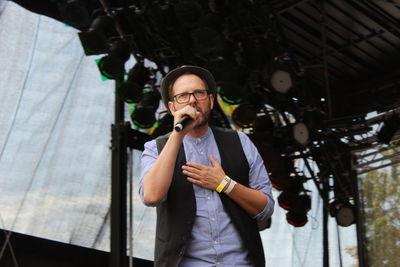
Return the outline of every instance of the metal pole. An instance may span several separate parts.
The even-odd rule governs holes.
[[[328,216],[329,196],[329,184],[328,177],[322,177],[323,181],[323,187],[322,191],[323,195],[323,267],[329,267],[329,250],[328,229]]]
[[[359,193],[359,188],[358,179],[357,181],[358,176],[356,172],[353,171],[352,174],[355,182],[354,183],[355,192],[354,193],[354,199],[357,212],[356,221],[357,244],[358,256],[359,266],[362,267],[369,267],[367,247],[366,246],[366,239],[364,219],[364,208],[362,204],[363,203],[361,197]]]
[[[127,194],[127,165],[126,126],[124,123],[124,103],[117,96],[115,99],[115,124],[112,125],[112,148],[111,177],[111,218],[110,261],[110,267],[127,267],[127,258],[126,254],[127,248],[127,204],[126,200]],[[122,81],[120,80],[116,80],[116,86],[117,88]]]

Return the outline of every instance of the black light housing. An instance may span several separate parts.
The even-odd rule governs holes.
[[[305,225],[308,221],[307,214],[303,213],[298,213],[290,211],[286,213],[286,218],[288,223],[296,227],[301,227]]]
[[[113,19],[106,14],[103,10],[99,9],[94,11],[92,17],[94,17],[93,21],[90,28],[86,31],[80,32],[78,34],[86,55],[95,55],[107,53],[109,46],[108,42],[110,38],[118,36],[114,23]]]
[[[143,94],[143,88],[148,81],[150,76],[150,72],[148,68],[146,68],[142,63],[138,63],[129,71],[128,75],[127,80],[122,83],[117,90],[118,92],[118,96],[122,98],[125,102],[130,103],[135,103],[139,102],[142,98]]]
[[[232,115],[232,119],[234,123],[241,127],[246,128],[251,127],[255,124],[257,117],[257,110],[255,106],[251,104],[241,104],[233,111]]]
[[[131,118],[134,125],[140,128],[144,129],[152,127],[156,121],[155,112],[157,111],[161,97],[158,91],[149,91],[143,95],[142,100],[136,105],[132,114],[131,113]]]
[[[389,144],[395,134],[400,128],[400,120],[399,116],[395,114],[390,117],[384,121],[383,125],[377,134],[377,138],[379,142],[387,144]]]
[[[330,214],[331,216],[336,218],[337,224],[344,227],[350,226],[356,222],[356,209],[354,205],[352,204],[347,200],[338,199],[329,204],[329,208]]]
[[[113,79],[122,78],[125,74],[125,66],[124,68],[125,62],[130,58],[130,53],[129,44],[124,40],[121,39],[114,42],[110,48],[109,55],[102,57],[98,63],[98,67],[102,75],[109,79]]]

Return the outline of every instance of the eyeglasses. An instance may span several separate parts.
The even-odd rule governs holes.
[[[201,90],[197,90],[191,93],[186,92],[184,93],[178,94],[173,97],[175,99],[177,103],[181,104],[185,104],[189,102],[191,94],[192,95],[193,95],[196,100],[199,101],[204,100],[207,98],[208,94],[208,90],[207,89],[203,89]]]

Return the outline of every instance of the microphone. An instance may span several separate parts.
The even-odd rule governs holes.
[[[188,116],[184,116],[182,120],[181,121],[176,123],[174,129],[178,132],[182,131],[193,119],[192,118]]]

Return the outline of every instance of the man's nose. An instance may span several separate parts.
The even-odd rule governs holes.
[[[189,98],[188,103],[191,104],[197,102],[197,100],[194,95],[195,94],[189,94]]]

